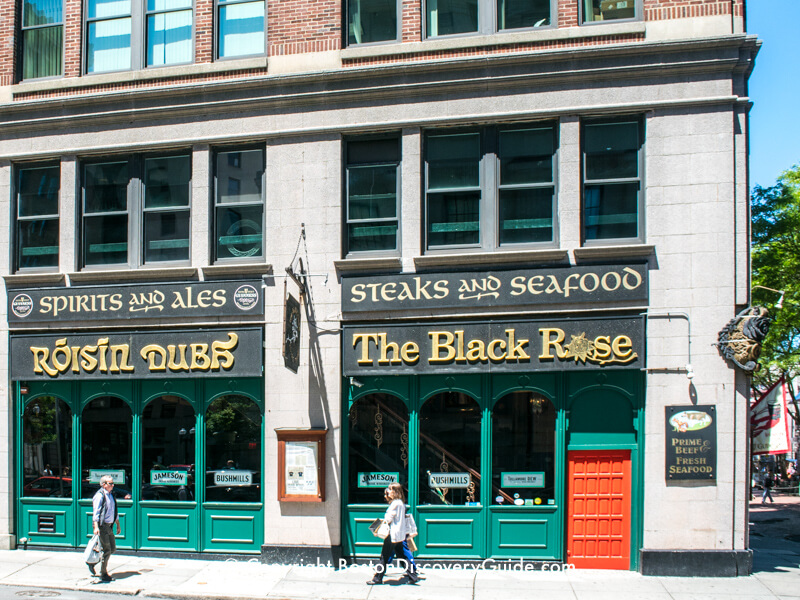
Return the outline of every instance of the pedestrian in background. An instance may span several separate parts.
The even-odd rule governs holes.
[[[762,504],[766,504],[767,497],[774,504],[774,500],[771,494],[771,489],[773,488],[774,482],[773,474],[770,472],[768,472],[764,480],[763,485]]]
[[[108,475],[103,475],[100,479],[100,488],[93,497],[93,533],[98,534],[102,550],[100,581],[109,582],[113,580],[107,569],[110,557],[116,550],[115,536],[112,527],[116,524],[116,535],[121,534],[121,530],[116,501],[113,494],[114,485],[113,478]],[[88,567],[94,576],[95,573],[93,564]]]
[[[389,504],[383,520],[388,524],[390,532],[388,536],[384,539],[379,563],[373,578],[366,583],[369,585],[378,585],[382,583],[388,565],[394,556],[405,555],[404,542],[407,536],[405,513],[405,500],[402,486],[398,483],[392,483],[384,490],[384,498]],[[413,583],[420,581],[412,558],[406,566],[406,577]]]

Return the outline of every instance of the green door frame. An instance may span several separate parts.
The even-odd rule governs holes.
[[[85,407],[93,400],[101,396],[113,396],[122,399],[131,410],[131,479],[129,483],[132,499],[118,501],[123,535],[117,538],[119,548],[132,549],[260,554],[264,530],[263,445],[265,424],[262,379],[231,379],[128,380],[111,383],[97,381],[47,382],[31,382],[25,395],[21,394],[22,383],[14,384],[15,476],[16,515],[14,520],[19,537],[27,537],[32,545],[79,547],[85,545],[91,536],[90,499],[82,499],[80,484],[82,471],[81,440],[81,416]],[[231,394],[246,396],[257,404],[261,420],[261,494],[259,502],[237,503],[205,503],[205,415],[211,403],[221,396]],[[192,405],[195,415],[195,450],[196,496],[194,502],[142,501],[140,487],[142,468],[141,414],[149,402],[162,395],[175,395],[185,399]],[[72,435],[72,459],[70,467],[73,477],[73,498],[23,498],[23,456],[24,452],[22,418],[26,405],[40,396],[53,396],[64,401],[71,411]],[[166,543],[162,545],[145,544],[145,517],[148,507],[158,511],[166,518],[173,514],[178,521],[188,519],[189,523],[184,545]],[[39,513],[56,515],[55,533],[37,533],[30,524]],[[219,527],[225,529],[220,536]]]
[[[539,507],[529,512],[523,507],[500,507],[492,504],[491,485],[481,485],[480,500],[483,517],[478,524],[477,551],[465,552],[459,558],[511,558],[500,550],[496,532],[501,520],[529,513],[529,519],[539,520],[542,528],[550,530],[546,549],[528,549],[536,560],[566,560],[566,467],[568,450],[586,447],[614,447],[631,449],[632,466],[631,569],[638,569],[638,550],[642,545],[643,525],[644,377],[640,371],[617,370],[608,372],[586,371],[578,373],[553,372],[520,374],[439,375],[376,377],[358,377],[360,386],[354,386],[347,378],[343,378],[342,421],[342,448],[349,448],[348,414],[353,403],[373,393],[386,393],[400,398],[407,406],[409,413],[409,440],[408,485],[410,510],[420,525],[419,484],[414,474],[418,473],[419,413],[423,403],[437,393],[448,391],[464,392],[477,400],[481,409],[481,480],[491,482],[492,449],[491,414],[496,402],[506,394],[516,391],[539,392],[552,401],[556,410],[555,439],[555,486],[556,506],[545,519],[549,507]],[[630,402],[632,434],[624,438],[610,439],[606,436],[584,437],[578,446],[570,442],[569,427],[571,406],[576,398],[597,389],[620,394]],[[343,549],[348,556],[376,556],[380,551],[380,540],[371,537],[366,527],[373,519],[382,515],[384,508],[380,505],[348,505],[350,473],[348,457],[342,456],[342,499]],[[424,550],[422,532],[418,543],[421,558],[437,556]],[[427,506],[422,512],[444,512],[453,510]]]

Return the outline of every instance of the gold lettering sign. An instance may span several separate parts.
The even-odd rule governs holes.
[[[133,373],[136,369],[131,363],[131,348],[129,343],[109,344],[109,337],[98,338],[96,344],[74,345],[69,347],[67,337],[56,340],[53,348],[34,346],[29,347],[33,357],[33,372],[38,375],[47,375],[54,378],[69,371],[76,374],[106,373],[111,374]],[[169,344],[165,347],[154,343],[143,346],[139,352],[150,373],[199,373],[232,369],[235,362],[233,351],[238,345],[239,335],[229,331],[227,340],[216,340],[209,343],[194,343]]]

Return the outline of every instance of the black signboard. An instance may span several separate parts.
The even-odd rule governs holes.
[[[285,366],[297,374],[299,366],[300,358],[300,338],[301,318],[300,303],[290,294],[285,297],[284,326],[283,355]]]
[[[618,368],[639,368],[645,364],[644,323],[642,317],[588,319],[473,322],[437,324],[346,326],[343,333],[343,369],[344,376],[440,373],[469,373]]]
[[[190,282],[179,284],[162,284],[74,287],[50,289],[13,290],[8,292],[8,318],[10,327],[19,327],[31,324],[57,322],[64,325],[78,322],[165,318],[219,318],[264,315],[264,306],[261,295],[261,281],[204,282]]]
[[[54,336],[50,335],[11,335],[11,380],[141,379],[154,378],[225,377],[261,377],[263,332],[261,328],[178,331],[134,332],[103,334]]]
[[[559,306],[583,303],[617,305],[623,302],[647,303],[648,295],[647,265],[630,265],[626,266],[594,266],[525,270],[428,274],[413,274],[367,277],[344,277],[342,283],[342,316],[372,312],[384,313],[388,312],[454,308],[488,308],[555,305]]]
[[[699,480],[716,481],[717,443],[716,409],[714,405],[702,406],[684,406],[666,406],[666,481]]]

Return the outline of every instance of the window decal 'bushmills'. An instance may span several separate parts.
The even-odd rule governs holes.
[[[126,378],[170,377],[223,376],[261,376],[261,329],[252,328],[233,331],[187,331],[163,333],[143,333],[52,336],[13,336],[11,345],[12,379],[49,379]]]

